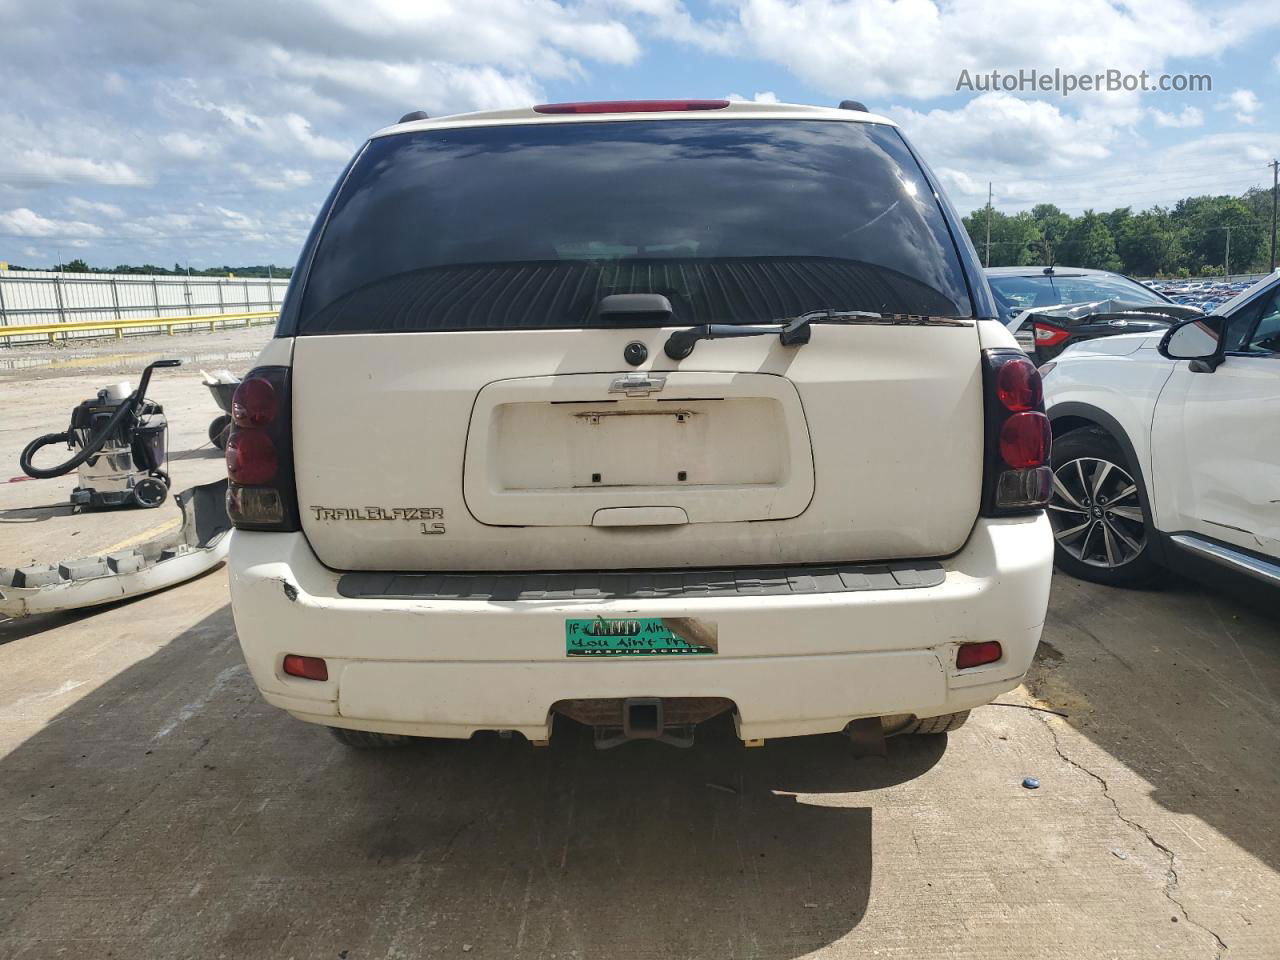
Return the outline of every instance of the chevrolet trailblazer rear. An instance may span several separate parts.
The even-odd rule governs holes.
[[[1046,518],[1049,440],[1037,373],[1002,326],[960,222],[893,123],[860,110],[701,101],[561,105],[404,122],[379,132],[361,149],[325,204],[300,259],[276,335],[237,392],[229,447],[232,601],[245,659],[265,699],[357,746],[499,729],[546,743],[559,717],[593,726],[602,747],[638,737],[688,743],[698,722],[729,712],[742,740],[844,731],[941,733],[1022,679],[1037,643],[1047,604],[1052,544]]]

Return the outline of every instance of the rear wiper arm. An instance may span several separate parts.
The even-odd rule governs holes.
[[[816,310],[791,318],[786,318],[776,323],[757,325],[744,325],[715,323],[698,325],[672,333],[664,345],[664,351],[671,360],[682,360],[691,354],[698,341],[704,340],[769,335],[778,335],[782,345],[788,347],[801,345],[810,342],[810,324],[814,321],[839,322],[843,320],[870,319],[881,319],[883,315],[873,312],[855,311]]]

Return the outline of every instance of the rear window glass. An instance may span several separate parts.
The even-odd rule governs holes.
[[[1114,300],[1143,305],[1169,303],[1167,299],[1141,284],[1120,275],[1099,274],[1078,276],[1006,276],[989,278],[990,285],[999,305],[1012,314],[1028,309],[1105,300]]]
[[[588,327],[607,324],[594,317],[599,299],[613,293],[660,293],[671,299],[677,323],[754,323],[824,308],[933,316],[971,316],[972,310],[958,256],[936,200],[903,140],[891,126],[836,121],[662,120],[479,127],[392,135],[369,142],[336,199],[317,249],[301,306],[299,333]]]

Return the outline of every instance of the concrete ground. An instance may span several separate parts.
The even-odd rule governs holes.
[[[1280,620],[1260,602],[1174,578],[1160,591],[1116,591],[1058,576],[1041,650],[1029,681],[949,736],[891,739],[887,759],[854,759],[841,737],[780,740],[747,751],[722,727],[705,730],[690,751],[641,742],[598,754],[583,731],[565,724],[547,749],[496,739],[357,753],[260,702],[240,660],[222,569],[170,591],[97,611],[0,623],[0,957],[260,958],[672,958],[1274,958],[1280,955],[1280,750]],[[27,393],[0,383],[6,403]]]

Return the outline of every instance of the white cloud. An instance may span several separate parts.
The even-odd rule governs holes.
[[[163,149],[175,157],[188,160],[203,158],[220,151],[220,145],[213,139],[206,137],[194,136],[181,130],[161,135],[158,139]]]
[[[1253,91],[1246,89],[1237,89],[1217,104],[1216,109],[1221,110],[1234,110],[1234,120],[1243,124],[1253,124],[1256,120],[1256,115],[1261,109],[1261,102]]]
[[[69,197],[65,203],[65,207],[74,213],[105,216],[118,219],[124,216],[124,212],[118,205],[97,201],[92,201],[77,197]]]
[[[85,183],[120,186],[138,186],[147,184],[150,179],[123,161],[62,154],[39,148],[19,149],[7,163],[0,161],[0,177],[7,181],[31,185],[69,183]]]
[[[7,211],[0,211],[0,234],[27,237],[72,238],[92,238],[104,236],[104,231],[95,224],[81,221],[59,220],[45,217],[28,208],[23,207]]]
[[[737,93],[730,93],[724,98],[731,101],[744,102],[750,101],[760,103],[778,103],[779,99],[773,91],[756,92],[753,97],[749,98],[743,96]]]
[[[1122,65],[1127,70],[1159,70],[1171,57],[1188,58],[1216,55],[1254,31],[1280,22],[1280,5],[1242,4],[1233,9],[1201,10],[1187,0],[1119,4],[1104,0],[1080,0],[1047,8],[1042,0],[846,0],[741,0],[739,15],[745,47],[761,58],[781,64],[829,96],[861,99],[897,96],[924,98],[953,93],[962,68],[974,73],[1025,68],[1094,74]]]
[[[662,38],[687,44],[708,52],[723,54],[735,52],[742,44],[743,35],[740,24],[735,19],[698,20],[693,17],[682,0],[605,0],[606,6],[619,12],[640,15],[646,18],[642,26],[646,32]]]
[[[1203,126],[1205,117],[1200,109],[1187,105],[1180,113],[1175,114],[1152,108],[1151,114],[1157,126],[1169,128],[1189,128]]]

